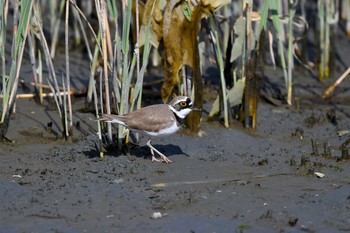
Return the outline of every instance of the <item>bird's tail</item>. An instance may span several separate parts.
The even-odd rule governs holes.
[[[124,117],[116,115],[110,114],[101,114],[99,118],[95,120],[100,121],[114,123],[120,124],[126,126],[125,122],[123,120]]]

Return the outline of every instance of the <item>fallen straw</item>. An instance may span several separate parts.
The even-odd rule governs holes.
[[[16,95],[16,99],[28,99],[33,98],[37,95],[33,93],[28,93],[26,94],[18,94]],[[70,95],[80,95],[85,93],[83,92],[79,92],[71,90],[70,93]],[[54,93],[43,93],[42,96],[45,97],[53,97],[54,95]],[[69,94],[67,92],[60,92],[61,95]],[[0,95],[0,99],[4,98],[3,97],[3,95]]]
[[[328,88],[327,89],[324,93],[323,92],[322,98],[325,99],[328,97],[329,97],[329,95],[333,93],[334,89],[347,77],[348,74],[349,76],[350,71],[350,67],[348,67],[348,69],[340,76],[341,77],[337,79],[335,83]]]

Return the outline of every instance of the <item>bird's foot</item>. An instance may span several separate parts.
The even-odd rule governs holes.
[[[151,145],[151,140],[150,138],[147,142],[147,144],[149,147],[151,151],[152,155],[152,162],[163,162],[169,164],[167,163],[172,163],[173,161],[169,159],[162,153]],[[156,152],[161,158],[162,159],[157,159],[154,152]]]
[[[164,155],[160,155],[161,157],[161,159],[157,159],[153,154],[152,158],[152,162],[163,162],[169,164],[167,163],[172,163],[173,161],[169,159]]]

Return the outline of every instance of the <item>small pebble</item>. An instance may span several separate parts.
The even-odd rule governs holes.
[[[160,212],[154,212],[151,216],[152,219],[158,219],[163,217],[167,215],[166,213],[164,214],[163,214]]]

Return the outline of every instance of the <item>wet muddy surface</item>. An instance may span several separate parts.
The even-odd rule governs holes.
[[[194,137],[178,134],[164,138],[154,138],[154,145],[176,162],[169,164],[151,163],[150,153],[145,145],[145,137],[140,141],[140,147],[130,149],[130,155],[107,154],[103,160],[98,157],[97,146],[97,137],[94,130],[95,124],[89,120],[91,113],[76,113],[80,126],[72,142],[66,142],[46,132],[45,126],[53,114],[32,101],[24,100],[18,102],[18,111],[11,123],[11,132],[8,136],[17,142],[1,144],[1,190],[1,232],[342,232],[350,231],[350,161],[342,158],[341,144],[349,138],[349,134],[338,136],[340,130],[349,130],[349,105],[321,105],[303,109],[291,109],[284,106],[277,107],[261,102],[259,106],[258,130],[254,131],[244,130],[239,123],[226,130],[217,122],[210,123],[204,122],[202,126],[203,137]],[[329,112],[335,114],[335,123]],[[324,174],[322,178],[317,172]]]

